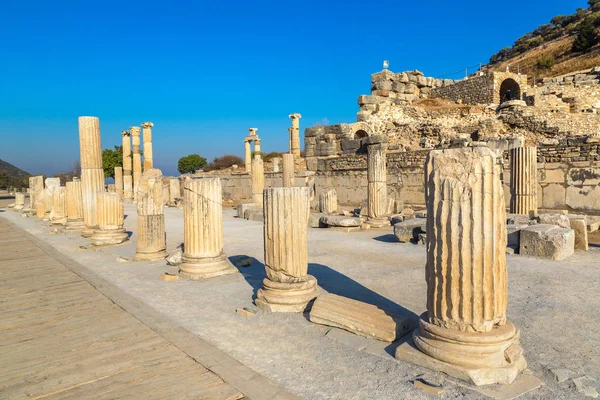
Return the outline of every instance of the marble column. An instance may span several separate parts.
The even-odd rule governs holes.
[[[104,191],[104,172],[102,166],[102,154],[100,132],[100,125],[98,117],[85,117],[79,117],[80,162],[81,164],[81,175],[82,195],[84,215],[84,220],[86,227],[82,232],[82,236],[89,237],[98,226],[97,215],[97,196],[98,192]]]
[[[289,115],[292,121],[292,129],[290,133],[291,138],[290,143],[290,153],[294,155],[295,158],[300,158],[301,154],[300,149],[300,133],[299,135],[300,130],[299,121],[302,116],[298,113],[294,113]]]
[[[53,194],[56,188],[60,187],[60,178],[45,178],[45,187],[43,197],[45,204],[45,213],[44,220],[50,220],[52,216],[53,200]]]
[[[169,182],[169,206],[174,207],[175,207],[177,203],[177,199],[181,199],[181,187],[179,178],[172,178]]]
[[[66,195],[67,213],[66,230],[80,230],[85,227],[83,215],[83,210],[82,189],[81,182],[78,178],[74,178],[72,182],[66,182]]]
[[[124,193],[123,180],[123,171],[122,167],[115,167],[114,169],[114,173],[115,179],[114,177],[115,183],[116,193],[118,193],[122,198]]]
[[[35,209],[36,214],[35,214],[38,219],[42,220],[44,219],[46,206],[44,199],[44,192],[42,192],[40,201],[38,201],[36,206]]]
[[[15,205],[13,208],[13,210],[15,210],[19,211],[24,209],[25,207],[25,193],[21,192],[17,192],[16,194],[15,192]]]
[[[128,239],[128,235],[123,227],[124,223],[124,206],[123,199],[118,193],[100,192],[97,199],[98,203],[98,220],[99,228],[95,230],[91,237],[91,243],[95,246],[103,246],[120,244]]]
[[[125,202],[133,202],[133,184],[132,169],[131,146],[131,136],[129,131],[122,131],[123,162],[123,193]]]
[[[42,175],[38,176],[34,176],[29,178],[29,182],[31,209],[31,214],[35,214],[37,209],[37,204],[41,201],[44,188],[44,179]]]
[[[52,209],[50,221],[50,225],[65,225],[67,220],[66,194],[66,187],[58,187],[53,190],[52,196]]]
[[[321,213],[329,215],[337,213],[338,206],[337,197],[337,193],[335,189],[331,189],[324,192],[320,194],[319,198],[319,202],[320,208]]]
[[[254,142],[254,154],[256,155],[260,155],[261,153],[261,143],[259,139],[256,139]]]
[[[262,195],[265,184],[264,181],[264,166],[263,161],[260,155],[255,155],[252,161],[251,176],[252,198],[252,202],[260,204],[262,201]]]
[[[153,160],[152,137],[152,130],[153,126],[154,126],[152,122],[143,122],[141,125],[143,129],[143,149],[144,155],[143,170],[153,169]]]
[[[142,174],[137,193],[137,210],[138,214],[137,235],[137,244],[136,253],[134,257],[135,260],[156,260],[163,259],[167,256],[166,247],[166,241],[164,215],[163,194],[163,179],[162,172],[158,169],[149,169]]]
[[[295,162],[294,155],[289,153],[282,154],[282,171],[283,187],[290,187],[294,186],[295,174]]]
[[[139,185],[142,173],[141,153],[140,144],[140,127],[131,127],[130,131],[132,139],[133,155],[133,195],[134,199],[136,199],[138,187]]]
[[[251,158],[252,160],[251,151],[251,144],[249,140],[245,139],[244,144],[245,164],[245,168],[246,172],[250,172],[251,170]]]
[[[201,280],[217,276],[239,272],[231,263],[224,252],[223,245],[224,238],[223,233],[222,210],[222,192],[220,178],[191,178],[184,181],[184,252],[179,272],[181,277],[193,280]]]
[[[274,173],[280,172],[279,171],[279,162],[282,160],[278,157],[274,157],[271,159],[272,163],[272,169]]]
[[[502,171],[494,151],[485,146],[460,149],[434,150],[428,154],[425,166],[425,190],[427,206],[427,261],[425,274],[427,285],[427,312],[420,317],[418,329],[413,334],[415,349],[402,345],[396,350],[396,358],[411,361],[477,385],[512,382],[526,366],[519,342],[519,332],[506,316],[508,292],[505,248],[507,239],[504,195],[500,175]]]
[[[510,213],[519,214],[530,216],[537,216],[537,147],[518,147],[510,150],[510,176],[510,190],[511,194],[510,205]]]
[[[289,127],[288,130],[289,137],[288,140],[289,144],[288,148],[290,153],[291,153],[293,145],[292,143],[293,141],[294,129],[291,127]]]
[[[256,305],[262,309],[274,312],[302,312],[310,301],[318,295],[316,278],[307,274],[308,266],[308,220],[310,212],[308,188],[292,187],[282,187],[264,189],[264,246],[266,277],[263,282],[263,286],[257,293]]]
[[[380,135],[373,135],[368,138],[367,143],[367,170],[368,188],[367,192],[368,214],[367,223],[373,226],[378,227],[389,226],[390,222],[387,216],[388,212],[387,185],[386,151],[387,147],[387,137]]]

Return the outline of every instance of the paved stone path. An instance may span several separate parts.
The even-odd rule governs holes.
[[[0,399],[116,399],[241,399],[243,394],[120,307],[82,278],[47,254],[33,242],[0,218],[0,336]]]

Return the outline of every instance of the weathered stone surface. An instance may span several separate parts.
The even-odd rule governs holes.
[[[518,147],[511,150],[511,176],[510,183],[511,191],[510,212],[523,215],[537,214],[537,147]]]
[[[140,139],[141,132],[141,128],[133,125],[130,129],[132,144],[133,153],[132,160],[133,188],[133,192],[134,198],[136,198],[142,174],[141,144]]]
[[[116,245],[128,240],[128,235],[123,227],[124,223],[124,206],[122,196],[117,193],[106,192],[102,192],[97,195],[98,228],[96,228],[90,238],[93,245],[100,246]]]
[[[566,229],[555,225],[539,224],[521,230],[520,243],[520,254],[525,255],[550,259],[555,260],[561,260],[573,255],[574,251],[575,232],[571,229]]]
[[[181,187],[180,183],[179,178],[173,178],[169,180],[169,200],[168,205],[172,207],[176,206],[177,200],[182,198],[181,191]]]
[[[324,216],[319,220],[322,224],[333,227],[360,227],[362,222],[360,218],[355,217],[337,216]]]
[[[149,169],[142,174],[136,195],[138,216],[137,233],[137,244],[136,253],[134,257],[135,260],[157,260],[167,258],[166,245],[166,240],[164,218],[163,191],[163,177],[162,172],[158,169]]]
[[[560,227],[570,229],[570,224],[569,219],[567,215],[561,214],[540,214],[538,219],[540,224],[555,225]]]
[[[131,150],[131,134],[127,129],[121,132],[122,136],[123,166],[123,194],[125,202],[132,202],[134,194],[133,189],[132,161]]]
[[[258,210],[262,209],[262,203],[242,203],[238,205],[237,210],[237,217],[240,218],[245,218],[246,212],[250,210]]]
[[[321,213],[310,213],[309,220],[309,227],[314,228],[325,228],[326,226],[325,224],[321,223],[321,219],[324,215]]]
[[[310,312],[309,317],[311,322],[340,328],[359,335],[387,342],[392,342],[404,335],[414,328],[414,321],[409,318],[398,315],[389,311],[382,310],[376,306],[347,298],[333,294],[321,294],[315,301]]]
[[[153,158],[152,135],[152,130],[153,126],[154,126],[152,122],[143,122],[141,125],[143,129],[143,141],[144,145],[143,149],[144,155],[143,153],[144,158],[143,163],[143,170],[145,171],[153,168]]]
[[[570,228],[573,229],[575,235],[574,244],[574,249],[579,250],[588,251],[589,247],[588,242],[588,234],[585,217],[580,217],[576,218],[569,218],[570,224]]]
[[[52,196],[52,208],[50,220],[50,225],[65,225],[67,220],[66,190],[66,187],[58,187],[53,190]]]
[[[524,215],[511,214],[507,214],[507,224],[512,224],[521,225],[523,224],[528,225],[532,225],[537,224],[537,220],[532,219],[528,216]]]
[[[290,135],[289,146],[290,152],[295,158],[299,158],[301,153],[300,148],[300,130],[299,121],[302,116],[298,113],[293,113],[288,116],[292,122],[292,126],[290,129]]]
[[[337,193],[335,189],[331,189],[333,190],[328,190],[324,192],[319,195],[319,206],[321,213],[328,215],[329,214],[336,214],[338,208]]]
[[[282,173],[283,187],[290,187],[294,186],[295,170],[295,163],[294,154],[282,154]]]
[[[17,192],[15,195],[15,201],[14,210],[23,210],[25,207],[25,194],[21,192]]]
[[[526,224],[507,224],[507,246],[512,247],[519,248],[520,240],[520,234],[521,230],[526,228],[530,225]]]
[[[81,232],[83,236],[89,237],[98,226],[97,215],[97,194],[104,191],[104,172],[102,166],[102,154],[100,134],[100,125],[98,117],[79,117],[80,160],[81,166],[81,175],[82,199],[86,229]]]
[[[252,202],[261,204],[262,200],[262,193],[265,185],[264,176],[264,166],[263,161],[260,155],[255,155],[254,159],[252,159],[251,168],[252,197]]]
[[[374,225],[390,225],[386,217],[388,213],[387,188],[387,175],[386,160],[387,136],[373,135],[368,138],[367,143],[367,177],[368,181],[367,188],[367,223],[371,223]]]
[[[418,234],[426,232],[427,219],[423,218],[413,218],[394,224],[394,234],[397,238],[399,242],[403,243],[407,243],[413,241],[418,241]]]

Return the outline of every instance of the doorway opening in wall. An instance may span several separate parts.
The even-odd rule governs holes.
[[[368,137],[368,133],[363,130],[359,130],[355,132],[354,136],[354,140],[360,141],[360,145],[356,152],[356,154],[366,154],[367,152],[367,144],[366,144]]]
[[[521,100],[521,93],[519,84],[512,78],[508,78],[503,81],[500,87],[500,98],[501,102],[513,100]]]

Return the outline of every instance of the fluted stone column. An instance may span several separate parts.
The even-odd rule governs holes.
[[[52,209],[50,221],[50,225],[65,225],[67,220],[66,194],[66,187],[56,187],[52,193]]]
[[[144,155],[143,170],[153,169],[153,158],[152,135],[152,130],[153,126],[154,126],[152,122],[142,122],[143,134],[143,139],[144,145],[143,149]]]
[[[289,153],[282,154],[282,173],[283,187],[290,187],[294,186],[295,174],[295,162],[294,155]]]
[[[130,131],[132,139],[133,155],[133,196],[136,200],[138,186],[141,178],[142,172],[141,152],[140,145],[140,127],[131,127]]]
[[[104,191],[104,174],[102,166],[102,154],[100,132],[100,125],[98,117],[79,117],[80,160],[81,166],[81,175],[82,195],[84,214],[84,220],[86,227],[82,232],[82,236],[89,237],[98,226],[97,215],[97,196],[98,192]]]
[[[123,199],[118,193],[100,192],[98,195],[98,219],[99,229],[96,229],[90,239],[93,245],[97,246],[116,245],[128,240],[128,235],[123,227],[124,223],[124,204]]]
[[[537,216],[537,147],[517,147],[510,150],[511,159],[510,172],[511,170],[510,189],[511,194],[510,205],[510,213]]]
[[[251,144],[249,140],[245,139],[244,144],[245,164],[245,168],[246,172],[250,172],[251,170],[251,158],[252,160],[251,153]]]
[[[82,189],[81,182],[78,178],[74,178],[72,182],[66,182],[66,197],[67,213],[66,230],[80,230],[85,227],[83,215]]]
[[[51,220],[52,216],[53,200],[53,194],[56,188],[60,187],[60,178],[45,178],[45,187],[43,195],[43,200],[45,203],[45,211],[44,220]]]
[[[387,218],[388,210],[387,187],[387,174],[386,159],[387,137],[380,135],[372,135],[367,140],[367,172],[368,184],[367,199],[368,217],[366,222],[371,225],[377,227],[389,226],[390,222]]]
[[[324,192],[320,194],[319,198],[320,212],[326,214],[336,214],[338,207],[337,197],[337,193],[335,189],[331,189]]]
[[[35,214],[38,219],[43,220],[45,216],[46,204],[44,200],[44,192],[42,192],[40,201],[38,201],[36,206],[35,208],[36,214]]]
[[[261,154],[261,143],[259,139],[256,139],[254,143],[254,149],[255,155]]]
[[[125,202],[129,202],[133,201],[133,182],[132,169],[131,146],[131,136],[129,131],[122,131],[123,162],[123,194]]]
[[[310,301],[317,296],[317,280],[312,276],[307,274],[308,266],[308,221],[310,210],[308,188],[292,187],[282,187],[264,189],[264,246],[266,277],[263,282],[263,286],[257,293],[256,305],[262,309],[275,312],[302,312]]]
[[[280,172],[279,171],[279,162],[282,160],[278,157],[274,157],[271,159],[272,163],[272,169],[274,173]]]
[[[300,136],[299,131],[300,133],[299,121],[302,116],[298,113],[294,113],[289,115],[292,121],[292,129],[290,132],[290,153],[294,155],[295,158],[300,158],[301,154],[300,149]]]
[[[118,193],[122,198],[124,194],[123,179],[123,171],[122,167],[115,167],[114,169],[114,173],[115,179],[114,177],[115,183],[116,193]]]
[[[255,155],[252,161],[251,175],[252,197],[252,202],[260,204],[262,201],[262,193],[265,185],[264,180],[264,166],[263,161],[260,155]]]
[[[38,203],[42,200],[42,195],[44,188],[44,181],[43,176],[34,176],[29,178],[30,199],[31,205],[31,214],[35,214],[37,211],[37,207]]]
[[[200,280],[222,275],[238,272],[228,259],[223,249],[222,196],[221,181],[217,178],[191,178],[184,181],[184,252],[180,269],[180,276],[187,279]]]
[[[291,127],[288,128],[289,140],[289,147],[288,147],[290,154],[293,146],[292,144],[294,131],[295,130]]]
[[[165,258],[167,256],[165,230],[163,198],[163,179],[162,172],[158,169],[150,169],[143,172],[138,190],[137,201],[138,222],[137,227],[137,244],[136,253],[133,259],[140,260],[156,260]]]
[[[13,208],[13,210],[15,210],[19,211],[24,209],[25,207],[25,194],[22,192],[18,192],[16,193],[15,194],[15,205]]]
[[[505,249],[507,240],[505,206],[502,184],[500,179],[501,169],[496,160],[496,152],[486,147],[430,151],[425,166],[425,186],[427,206],[427,262],[426,269],[427,293],[427,313],[421,316],[418,328],[413,335],[414,344],[419,351],[400,345],[395,356],[437,370],[478,385],[512,382],[526,366],[519,343],[519,332],[506,316],[508,291]]]
[[[177,200],[181,198],[181,187],[180,183],[179,178],[174,178],[169,180],[169,206],[174,207],[176,206]]]

